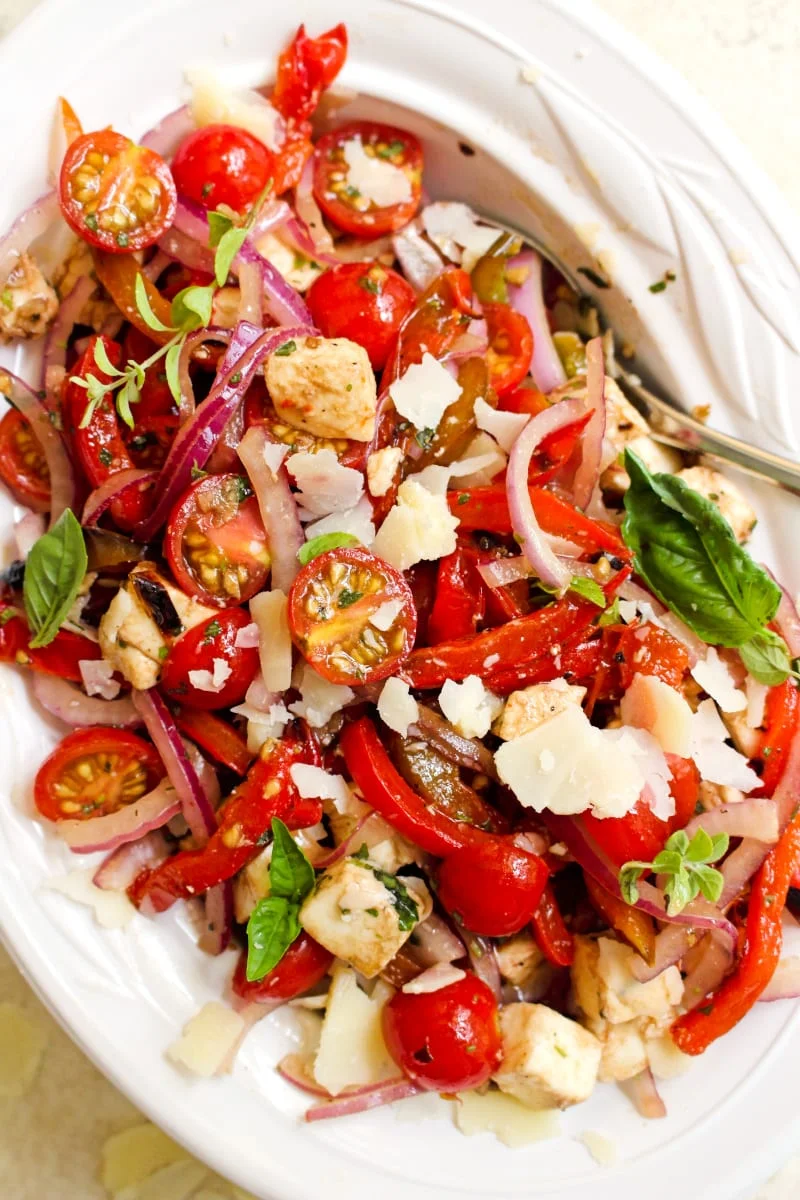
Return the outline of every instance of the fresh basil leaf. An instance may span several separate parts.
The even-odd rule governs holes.
[[[301,928],[298,918],[299,906],[280,896],[271,895],[258,902],[248,921],[247,928],[248,950],[246,975],[249,982],[259,981],[279,963],[288,949],[300,934]]]
[[[178,292],[172,300],[171,313],[174,325],[185,333],[200,327],[206,326],[210,323],[215,289],[213,285],[202,287],[195,285],[191,285]]]
[[[703,864],[697,864],[691,868],[692,877],[705,898],[712,903],[717,903],[721,896],[724,884],[724,878],[721,872],[713,867]]]
[[[371,868],[376,879],[389,891],[397,916],[400,930],[405,931],[413,929],[419,918],[419,912],[418,905],[409,893],[402,880],[377,868]]]
[[[606,600],[601,586],[594,580],[586,577],[578,576],[574,576],[571,581],[569,586],[569,590],[593,603],[604,610],[606,604]]]
[[[135,376],[130,376],[119,390],[116,399],[116,407],[121,418],[131,430],[134,426],[134,419],[131,410],[131,404],[139,401],[140,393]]]
[[[620,623],[621,619],[619,605],[619,597],[615,596],[612,605],[605,610],[600,616],[597,622],[598,627],[604,627]]]
[[[231,226],[228,230],[223,233],[217,246],[214,263],[215,277],[219,287],[225,286],[232,265],[248,235],[248,228]]]
[[[223,213],[218,211],[208,211],[207,218],[209,230],[208,244],[211,249],[217,248],[224,234],[234,227],[234,223],[230,217]]]
[[[303,545],[297,553],[298,561],[304,566],[315,558],[331,549],[359,545],[359,539],[353,535],[341,532],[331,532],[311,539]]]
[[[764,629],[739,647],[739,654],[748,672],[759,682],[768,686],[775,686],[783,682],[792,672],[792,664],[787,645],[780,636],[771,630]]]
[[[695,863],[705,863],[709,861],[714,849],[711,837],[700,827],[693,837],[686,851],[686,858],[688,862]]]
[[[183,349],[183,340],[170,347],[165,356],[165,371],[168,386],[176,405],[180,406],[181,400],[181,392],[179,372],[179,364],[181,353]]]
[[[273,849],[269,870],[270,889],[271,895],[283,898],[298,905],[314,889],[315,877],[314,870],[304,853],[297,845],[286,825],[279,819],[273,818],[271,825],[273,840]]]
[[[25,611],[33,636],[30,642],[31,648],[39,648],[52,642],[77,596],[87,568],[87,553],[81,526],[70,509],[66,509],[51,529],[36,541],[29,553],[26,563],[23,590]]]
[[[739,544],[732,530],[715,505],[673,475],[651,474],[640,458],[628,449],[625,453],[625,466],[632,482],[624,497],[626,513],[622,537],[634,552],[636,569],[653,592],[703,640],[713,645],[740,646],[759,634],[776,612],[781,593],[772,579]]]
[[[98,338],[94,345],[93,356],[96,364],[102,372],[112,377],[116,376],[120,376],[125,373],[111,363],[102,338]]]
[[[137,272],[134,288],[135,302],[139,313],[144,321],[152,330],[160,332],[171,332],[171,328],[163,323],[154,313],[148,296],[143,276]]]

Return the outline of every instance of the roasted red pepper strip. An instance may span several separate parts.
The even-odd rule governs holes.
[[[365,717],[343,728],[340,744],[349,773],[361,791],[365,801],[402,835],[427,852],[442,857],[462,848],[485,842],[491,835],[466,823],[456,821],[440,812],[428,808],[420,796],[412,790],[394,767],[371,720]]]
[[[428,623],[428,643],[434,645],[440,642],[453,640],[475,633],[479,622],[484,618],[486,607],[486,595],[484,586],[476,570],[475,556],[462,546],[451,554],[441,559],[438,568],[435,599]]]
[[[767,695],[765,707],[765,731],[757,757],[763,760],[761,791],[766,796],[771,796],[782,776],[789,747],[797,729],[800,710],[800,693],[794,680],[789,679],[770,690]]]
[[[290,775],[290,766],[299,762],[319,761],[318,752],[310,751],[308,741],[294,734],[288,734],[281,741],[272,743],[269,751],[256,762],[245,781],[235,789],[220,811],[218,828],[203,849],[182,851],[151,870],[142,871],[129,890],[130,899],[139,907],[145,902],[156,912],[165,911],[176,899],[196,896],[232,877],[257,855],[263,847],[263,839],[274,816],[282,819],[289,828],[303,828],[320,821],[322,809],[320,801],[304,801],[299,796]]]
[[[255,756],[248,749],[244,738],[230,725],[212,712],[185,707],[179,707],[174,712],[175,721],[180,731],[184,733],[215,759],[241,776],[246,775]]]
[[[602,667],[604,654],[603,643],[596,631],[580,631],[578,636],[562,644],[560,655],[554,657],[549,651],[530,660],[509,665],[502,662],[482,676],[486,687],[497,695],[505,696],[518,689],[564,677],[572,684],[589,678]]]
[[[25,617],[12,606],[0,603],[0,662],[9,662],[28,667],[42,673],[54,675],[72,682],[83,682],[79,666],[80,661],[100,659],[101,655],[100,647],[89,639],[69,630],[60,630],[53,641],[46,646],[34,649],[29,646],[31,634]]]
[[[302,23],[291,43],[279,56],[276,81],[271,100],[274,107],[287,119],[304,122],[314,113],[322,93],[332,83],[344,64],[347,51],[347,33],[345,25],[340,24],[316,38],[309,38]]]
[[[671,1028],[672,1039],[680,1050],[689,1055],[701,1055],[711,1043],[727,1033],[742,1020],[757,1001],[772,977],[780,959],[782,944],[782,914],[792,877],[800,864],[800,810],[795,815],[779,842],[770,853],[752,881],[747,919],[745,949],[735,971],[706,1002],[677,1020]]]
[[[565,924],[550,883],[545,885],[542,897],[532,920],[532,927],[538,947],[550,963],[559,967],[568,967],[572,965],[574,957],[574,939]]]
[[[537,521],[545,532],[565,538],[581,546],[584,551],[591,553],[605,551],[628,562],[630,553],[613,527],[591,520],[553,492],[537,487],[530,487],[529,492]],[[494,484],[488,486],[448,492],[448,501],[451,511],[460,521],[460,532],[483,530],[503,535],[514,534],[504,484]]]

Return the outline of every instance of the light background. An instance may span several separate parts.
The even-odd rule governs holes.
[[[596,0],[597,6],[634,33],[687,78],[723,116],[800,214],[800,164],[796,134],[800,100],[800,0]],[[0,947],[0,1001],[20,1005],[47,1039],[35,1082],[23,1097],[0,1097],[0,1195],[3,1200],[105,1200],[107,1194],[97,1178],[101,1147],[108,1135],[142,1120],[136,1110],[101,1076],[47,1014]],[[800,1194],[800,1160],[799,1156],[753,1200],[796,1200]],[[38,0],[0,0],[0,37],[32,8]],[[225,1196],[220,1183],[210,1180],[204,1183],[208,1200]]]

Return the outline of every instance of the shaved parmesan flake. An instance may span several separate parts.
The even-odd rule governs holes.
[[[206,1004],[184,1027],[181,1037],[167,1049],[167,1057],[198,1076],[209,1078],[218,1073],[230,1058],[246,1028],[243,1018],[224,1004],[214,1001]]]
[[[259,648],[259,629],[257,623],[253,622],[237,631],[234,642],[235,647],[244,649],[255,648]]]
[[[4,1001],[0,1006],[0,1097],[16,1098],[26,1094],[34,1082],[47,1041],[45,1034],[20,1006]]]
[[[458,479],[476,476],[491,468],[496,470],[497,456],[496,450],[472,456],[446,466],[431,464],[411,477],[433,494],[445,495],[451,484],[451,478]],[[504,457],[501,465],[505,464]]]
[[[691,675],[699,685],[717,704],[724,713],[742,712],[747,706],[747,699],[744,693],[737,687],[727,663],[722,660],[714,647],[709,647],[704,660],[700,660],[691,668]]]
[[[580,1139],[586,1147],[598,1165],[606,1167],[614,1166],[618,1160],[618,1150],[616,1144],[608,1138],[598,1132],[587,1130],[580,1135]]]
[[[220,692],[232,673],[232,669],[224,659],[216,657],[212,660],[213,672],[206,669],[189,670],[188,674],[189,682],[199,690],[215,693]]]
[[[400,600],[391,600],[384,603],[378,607],[369,619],[369,623],[384,633],[389,630],[403,608],[403,602]]]
[[[692,710],[681,694],[655,676],[637,674],[622,698],[619,715],[624,723],[649,732],[654,736],[664,751],[685,757],[689,756],[691,741]]]
[[[289,773],[301,798],[331,799],[337,804],[337,808],[346,805],[350,794],[350,790],[343,777],[332,773],[316,766],[299,763],[291,766]]]
[[[438,360],[426,351],[421,362],[410,365],[402,376],[390,386],[389,393],[398,413],[413,424],[418,429],[437,429],[446,409],[459,398],[461,390],[457,381]]]
[[[207,1167],[193,1159],[172,1163],[150,1176],[135,1189],[127,1190],[117,1194],[115,1200],[187,1200],[195,1196],[198,1185],[208,1178],[209,1172]]]
[[[520,414],[509,412],[503,412],[491,407],[482,397],[478,397],[474,404],[474,411],[477,427],[493,436],[504,451],[509,452],[522,430],[530,420],[530,414]]]
[[[684,1054],[675,1044],[671,1036],[667,1034],[661,1037],[646,1039],[645,1044],[649,1065],[655,1077],[659,1079],[670,1079],[681,1075],[687,1072],[693,1061],[691,1056]]]
[[[250,612],[259,630],[259,654],[264,686],[268,692],[281,693],[291,685],[293,651],[288,619],[288,601],[284,592],[279,589],[274,589],[268,592],[259,593],[250,600]],[[248,702],[252,702],[248,691]]]
[[[96,921],[103,928],[112,929],[124,927],[134,918],[136,910],[124,892],[100,889],[91,881],[96,868],[75,869],[62,877],[48,877],[42,881],[41,888],[56,891],[78,903],[93,909]]]
[[[645,730],[624,726],[623,727],[604,731],[606,743],[619,747],[637,763],[646,781],[642,797],[657,817],[665,821],[674,815],[676,810],[674,798],[671,791],[672,776],[664,753],[655,737]]]
[[[466,977],[466,972],[448,963],[438,963],[426,970],[403,986],[403,992],[413,994],[429,994],[442,989]]]
[[[263,460],[274,476],[276,475],[288,452],[288,446],[280,443],[276,443],[265,441],[262,451]]]
[[[306,540],[310,540],[321,535],[335,532],[349,534],[355,537],[365,546],[370,546],[375,537],[372,505],[366,496],[362,496],[355,507],[340,513],[333,513],[307,525],[305,529]]]
[[[486,254],[501,233],[497,228],[478,224],[475,214],[466,204],[455,202],[438,202],[426,206],[421,215],[426,233],[431,240],[448,258],[461,263],[466,271],[471,271],[478,259]]]
[[[313,728],[321,728],[356,695],[350,687],[331,683],[318,674],[309,664],[304,662],[299,684],[302,699],[289,705],[290,711],[295,715],[305,718]]]
[[[216,73],[210,69],[197,67],[186,71],[185,76],[192,89],[190,105],[193,118],[198,126],[220,123],[234,125],[246,130],[273,150],[278,149],[283,133],[283,120],[275,108],[255,91],[245,90],[234,91],[226,87]]]
[[[375,497],[382,497],[387,493],[392,485],[398,468],[404,457],[403,451],[398,447],[387,447],[372,453],[368,458],[366,466],[367,483],[370,494]]]
[[[340,963],[334,966],[320,1042],[313,1069],[315,1081],[335,1097],[347,1086],[376,1083],[395,1074],[396,1070],[384,1043],[381,1025],[383,1005],[392,990],[379,982],[368,997],[358,985],[356,974],[350,967]]]
[[[384,683],[377,705],[379,715],[388,727],[402,736],[406,736],[409,727],[419,719],[419,708],[416,700],[410,694],[409,685],[396,677],[391,677]]]
[[[347,181],[349,186],[356,189],[361,196],[380,207],[385,207],[408,202],[412,197],[412,190],[410,180],[404,171],[386,160],[366,153],[360,135],[345,142],[342,147],[343,156],[348,168]]]
[[[363,477],[361,472],[341,465],[333,450],[323,449],[314,454],[303,452],[293,454],[286,465],[300,490],[296,498],[303,511],[301,515],[307,520],[347,511],[355,507],[363,493]]]
[[[738,789],[746,794],[760,785],[760,778],[749,765],[747,758],[725,742],[728,732],[720,717],[713,700],[702,701],[692,719],[691,756],[694,760],[702,778],[709,782]]]
[[[112,678],[114,670],[113,665],[103,659],[97,660],[81,660],[78,664],[84,688],[89,696],[99,696],[107,700],[114,700],[120,692],[120,684]]]
[[[398,489],[398,501],[386,516],[372,547],[374,553],[399,570],[404,570],[423,560],[436,560],[455,551],[458,518],[451,515],[445,496],[434,496],[412,479],[408,479]]]
[[[556,1109],[533,1110],[513,1097],[498,1091],[489,1091],[483,1094],[473,1091],[460,1093],[455,1108],[455,1123],[460,1131],[468,1136],[486,1132],[492,1133],[505,1145],[511,1148],[517,1148],[560,1136],[560,1112]]]
[[[488,732],[493,722],[503,710],[503,701],[487,690],[478,675],[469,675],[460,684],[448,679],[444,684],[439,695],[439,704],[444,715],[464,737],[484,737]]]
[[[507,461],[507,455],[500,447],[495,439],[483,431],[477,434],[470,443],[465,452],[465,462],[485,455],[489,460],[487,465],[479,469],[475,468],[471,474],[460,477],[458,485],[462,488],[467,488],[487,485],[492,482],[496,475],[505,468]]]
[[[769,689],[767,685],[759,683],[753,677],[748,675],[745,684],[745,691],[747,699],[747,710],[746,719],[748,727],[755,729],[760,728],[764,721],[766,697]]]
[[[190,1159],[189,1153],[170,1138],[161,1129],[148,1122],[129,1128],[111,1136],[103,1144],[101,1150],[101,1181],[104,1188],[113,1195],[138,1185],[154,1173],[173,1163]]]

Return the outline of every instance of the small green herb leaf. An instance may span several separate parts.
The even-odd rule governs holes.
[[[667,914],[673,916],[680,912],[700,893],[712,902],[716,902],[721,895],[724,881],[722,873],[708,864],[720,860],[727,852],[729,845],[728,834],[719,834],[711,837],[700,827],[690,841],[685,831],[677,831],[667,841],[664,848],[652,862],[631,861],[623,865],[619,873],[619,887],[624,900],[632,905],[637,902],[639,894],[636,886],[643,873],[669,876],[663,890],[668,901]]]
[[[176,404],[180,406],[181,398],[181,392],[179,372],[179,363],[183,345],[181,341],[168,348],[165,358],[165,369],[168,387]]]
[[[298,349],[296,343],[292,338],[284,343],[273,352],[275,356],[282,357],[290,356],[292,354]]]
[[[136,306],[142,318],[150,329],[160,332],[172,332],[171,328],[163,323],[154,313],[147,293],[142,273],[137,273],[134,288]]]
[[[101,371],[110,376],[121,376],[124,372],[112,364],[108,355],[102,338],[97,338],[94,347],[93,354],[94,360]]]
[[[216,282],[221,287],[225,285],[232,265],[248,235],[248,228],[231,226],[228,230],[223,233],[219,241],[216,252],[214,265]]]
[[[341,532],[332,532],[313,538],[304,544],[297,553],[298,561],[304,566],[318,556],[332,549],[360,545],[359,540],[353,535]]]
[[[81,526],[70,509],[66,509],[54,526],[33,545],[26,562],[23,590],[25,610],[33,636],[30,642],[32,648],[42,647],[52,642],[77,596],[87,568],[87,554]]]
[[[232,218],[223,212],[213,210],[207,212],[207,218],[209,230],[208,244],[210,248],[216,249],[219,245],[223,236],[231,229],[235,227]]]
[[[358,591],[352,591],[345,589],[340,594],[337,603],[338,608],[347,608],[355,603],[363,597],[363,593]]]
[[[185,332],[208,325],[211,317],[215,289],[213,285],[203,286],[191,285],[177,293],[172,301],[171,314],[175,327]]]
[[[621,620],[619,606],[619,598],[615,597],[612,605],[605,610],[598,619],[597,624],[599,627],[603,627],[620,623]]]
[[[605,596],[601,587],[595,580],[581,576],[574,576],[570,583],[569,590],[589,601],[601,608],[605,608],[606,601]]]

